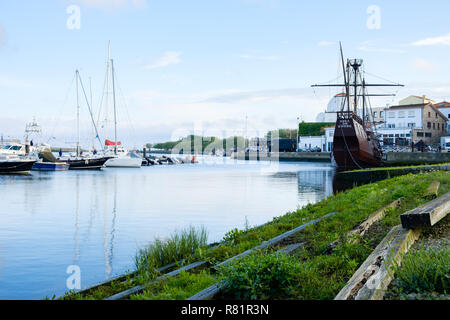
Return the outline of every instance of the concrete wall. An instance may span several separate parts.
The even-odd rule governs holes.
[[[248,153],[241,152],[237,152],[239,153],[234,153],[230,156],[235,159],[247,160],[276,161],[310,161],[331,162],[331,153],[327,152],[319,152],[321,153],[313,152],[282,152],[278,153],[252,152]]]
[[[414,153],[408,152],[388,152],[385,156],[385,160],[389,165],[416,164],[426,164],[443,163],[450,162],[450,153],[445,152],[441,153],[415,152]]]

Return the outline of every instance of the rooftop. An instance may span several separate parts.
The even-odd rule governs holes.
[[[446,108],[450,107],[450,103],[445,101],[439,103],[436,103],[434,106],[438,108]]]

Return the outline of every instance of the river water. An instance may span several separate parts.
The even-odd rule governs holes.
[[[334,170],[330,163],[317,163],[307,162],[289,163],[242,161],[227,158],[205,157],[197,164],[145,167],[138,169],[123,169],[107,168],[100,171],[33,172],[29,175],[0,175],[1,206],[0,211],[0,299],[39,299],[64,293],[67,289],[68,266],[77,266],[81,272],[81,287],[86,287],[132,269],[134,256],[137,250],[150,242],[156,237],[163,237],[190,226],[204,226],[208,231],[208,242],[219,241],[226,232],[234,228],[259,225],[304,205],[317,202],[333,193],[332,185]]]

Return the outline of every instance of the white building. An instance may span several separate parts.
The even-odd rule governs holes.
[[[398,105],[413,105],[424,104],[428,104],[430,103],[435,104],[435,101],[432,100],[426,97],[425,95],[421,96],[417,96],[411,95],[399,101]]]
[[[446,134],[446,128],[448,121],[447,117],[437,108],[432,103],[420,104],[392,106],[385,110],[385,122],[377,126],[377,133],[386,144],[409,145],[413,142],[415,143],[421,140],[428,144],[437,143],[442,135]]]
[[[303,151],[310,151],[318,148],[323,152],[331,152],[333,148],[333,143],[335,126],[329,127],[324,127],[325,134],[321,136],[298,136],[298,148]]]
[[[326,145],[325,140],[325,136],[299,136],[298,144],[298,148],[303,151],[310,151],[319,148],[324,151]]]
[[[329,127],[325,127],[324,129],[325,133],[325,137],[326,147],[324,150],[326,152],[332,152],[333,148],[334,135],[335,131],[335,126],[331,126]]]
[[[434,106],[441,112],[449,119],[450,119],[450,103],[445,101],[442,102],[434,104],[436,105]],[[448,121],[447,124],[446,129],[447,133],[450,133],[450,121]]]
[[[384,123],[377,127],[377,134],[380,135],[383,141],[388,144],[397,144],[410,145],[412,137],[412,129],[422,129],[423,119],[422,117],[423,113],[423,105],[411,105],[409,106],[405,105],[401,106],[399,105],[385,110],[384,115],[385,116]]]

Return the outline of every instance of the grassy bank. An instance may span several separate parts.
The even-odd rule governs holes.
[[[429,168],[450,165],[450,163],[440,163],[438,164],[433,164],[413,165],[398,166],[384,167],[373,168],[354,170],[348,171],[344,171],[341,173],[347,173],[368,172],[384,171],[395,170],[411,169],[416,168]]]
[[[312,226],[308,227],[296,235],[296,241],[307,243],[302,250],[291,256],[284,256],[271,250],[259,251],[222,269],[215,273],[209,268],[191,273],[183,273],[177,277],[148,285],[144,292],[130,297],[132,299],[184,299],[217,281],[224,281],[226,287],[221,297],[226,299],[333,299],[374,248],[393,226],[400,223],[399,215],[428,201],[421,197],[431,182],[437,180],[441,183],[440,194],[450,191],[450,172],[431,172],[415,175],[411,174],[382,181],[373,184],[361,186],[332,196],[318,203],[308,205],[300,209],[275,218],[267,224],[257,228],[234,229],[226,234],[222,246],[210,247],[200,244],[193,250],[189,250],[171,259],[160,260],[166,263],[173,262],[177,259],[184,258],[185,264],[191,261],[207,260],[213,265],[307,222],[321,217],[331,212],[338,213]],[[384,219],[376,223],[358,243],[351,244],[346,241],[346,234],[375,211],[401,197],[405,198],[398,209],[389,209]],[[146,282],[157,274],[151,272],[157,265],[145,262],[146,255],[138,255],[137,264],[138,271],[145,265],[144,276],[130,278],[126,284],[116,284],[122,288]],[[72,296],[67,298],[96,299],[107,296],[105,292],[94,291],[82,296]],[[325,253],[330,243],[339,239],[339,245],[329,254]]]
[[[411,251],[404,258],[401,266],[396,266],[395,270],[396,278],[391,285],[386,298],[396,300],[411,300],[415,299],[428,300],[450,300],[450,280],[449,276],[450,268],[450,248],[442,249],[436,249],[423,247]]]
[[[394,269],[395,273],[395,278],[392,282],[384,299],[397,300],[411,300],[415,299],[438,300],[450,300],[450,216],[448,216],[433,227],[422,230],[422,236],[403,259],[401,265],[396,265]]]

